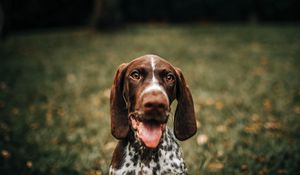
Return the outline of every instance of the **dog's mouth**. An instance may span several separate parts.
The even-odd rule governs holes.
[[[151,119],[143,120],[141,116],[137,114],[132,113],[129,117],[132,127],[135,132],[136,136],[146,147],[153,149],[157,147],[160,142],[162,136],[166,126],[166,120],[164,121],[160,121],[153,119]],[[167,115],[166,118],[167,120]]]

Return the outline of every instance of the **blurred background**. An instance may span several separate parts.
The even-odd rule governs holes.
[[[198,133],[186,142],[180,142],[190,174],[300,174],[300,53],[299,0],[247,0],[243,1],[207,0],[153,0],[149,1],[127,0],[22,0],[0,0],[0,174],[79,174],[96,175],[107,174],[112,154],[117,142],[110,133],[109,97],[111,84],[118,65],[145,54],[157,54],[171,62],[175,66],[180,67],[191,89],[194,100],[197,119]],[[173,118],[169,118],[169,126],[172,127]],[[172,110],[177,107],[174,103]]]
[[[283,23],[290,22],[299,22],[299,14],[298,9],[300,5],[299,1],[295,0],[249,0],[243,1],[233,0],[229,2],[222,0],[189,0],[185,1],[177,0],[155,0],[149,1],[127,0],[76,0],[72,1],[68,0],[45,0],[47,1],[31,0],[18,1],[16,0],[1,0],[1,25],[4,31],[31,29],[36,28],[41,28],[75,26],[89,25],[101,28],[117,26],[130,22],[138,22],[142,23],[149,22],[172,23],[187,23],[191,22],[198,23],[221,22],[279,22]]]

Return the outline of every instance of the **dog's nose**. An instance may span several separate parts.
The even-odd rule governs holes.
[[[169,103],[167,98],[160,92],[153,91],[153,92],[145,94],[143,97],[143,103],[142,105],[144,109],[144,112],[147,113],[163,114],[168,110],[168,103]]]

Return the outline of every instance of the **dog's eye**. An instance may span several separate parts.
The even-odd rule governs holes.
[[[131,78],[137,80],[139,80],[141,77],[141,73],[140,72],[136,70],[137,71],[133,71],[130,75]]]
[[[166,79],[169,83],[173,83],[175,80],[175,78],[173,74],[172,73],[168,73],[166,77]]]

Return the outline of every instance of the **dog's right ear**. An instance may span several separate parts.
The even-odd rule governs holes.
[[[128,118],[128,111],[126,106],[126,102],[124,100],[123,95],[124,81],[125,75],[127,68],[127,64],[123,63],[118,67],[111,90],[110,99],[110,103],[111,123],[111,132],[114,137],[118,139],[122,139],[126,137],[129,131]]]
[[[193,99],[190,91],[187,85],[183,75],[180,69],[176,68],[177,84],[176,91],[176,97],[178,102],[174,118],[174,133],[177,139],[181,141],[185,140],[193,136],[196,132],[197,131],[195,114],[194,109]]]

